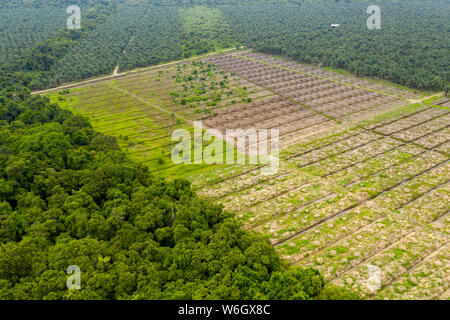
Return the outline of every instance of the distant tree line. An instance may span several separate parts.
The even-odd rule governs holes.
[[[359,1],[344,4],[331,2],[308,3],[303,5],[285,4],[275,4],[239,6],[226,6],[220,7],[227,19],[238,41],[260,52],[284,56],[305,63],[344,69],[358,76],[376,77],[414,88],[422,89],[441,90],[450,82],[450,66],[448,57],[450,56],[450,33],[447,26],[450,15],[450,7],[447,2],[442,0],[420,1],[377,1],[382,10],[381,30],[369,30],[366,26],[366,19],[370,16],[366,14],[367,3]],[[332,22],[342,25],[334,30],[330,28]]]
[[[101,1],[85,0],[79,1],[82,11],[82,30],[72,31],[65,30],[65,5],[70,2],[63,0],[58,1],[36,0],[23,9],[11,8],[18,1],[5,1],[2,6],[11,7],[0,14],[4,25],[0,25],[0,62],[6,69],[19,73],[26,73],[32,80],[31,88],[44,88],[89,77],[111,73],[118,64],[121,71],[189,57],[239,43],[260,52],[284,56],[305,63],[344,69],[358,76],[366,76],[384,79],[413,88],[435,90],[443,90],[450,82],[449,49],[450,33],[446,27],[450,14],[450,9],[446,0],[378,1],[382,16],[380,30],[369,30],[366,26],[368,0],[344,1],[325,0],[321,1],[264,1],[176,0],[150,1],[107,0]],[[331,23],[338,23],[341,27],[334,29],[330,28]]]

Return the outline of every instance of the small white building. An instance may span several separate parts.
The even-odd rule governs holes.
[[[335,28],[340,27],[340,24],[331,24],[331,28]]]

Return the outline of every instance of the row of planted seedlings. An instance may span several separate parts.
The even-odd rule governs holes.
[[[448,244],[448,237],[436,232],[432,232],[427,228],[414,226],[414,231],[394,244],[374,255],[363,263],[357,265],[353,268],[346,272],[338,279],[333,282],[339,285],[345,285],[351,290],[365,296],[371,296],[375,294],[367,284],[367,279],[371,276],[369,266],[376,266],[380,271],[380,291],[391,285],[403,277],[429,259],[446,251]]]
[[[450,114],[447,113],[440,116],[410,128],[405,129],[399,132],[393,134],[392,136],[398,139],[409,142],[417,139],[421,137],[440,130],[447,128],[450,122]],[[450,136],[447,132],[445,141],[449,140]]]
[[[400,106],[406,104],[402,100],[394,98],[387,96],[379,96],[374,99],[369,99],[350,105],[346,105],[339,107],[326,111],[327,115],[334,118],[339,121],[343,122],[349,120],[355,119],[359,122],[361,118],[371,117],[371,113],[381,113],[394,108],[398,108]]]
[[[375,222],[385,218],[387,214],[387,209],[378,207],[374,203],[369,201],[348,209],[343,212],[314,226],[279,244],[275,248],[293,265],[303,265],[305,258],[314,257],[317,267],[326,270],[326,266],[322,257],[322,252],[342,239],[352,236],[356,232]],[[342,248],[335,251],[346,252],[347,249]]]
[[[357,147],[354,147],[321,160],[305,165],[300,165],[302,169],[315,175],[325,177],[333,174],[339,171],[353,166],[361,162],[394,149],[404,144],[403,142],[394,139],[381,137],[381,139],[377,138],[370,142]],[[292,161],[297,164],[301,159],[296,158]]]
[[[318,265],[327,279],[331,280],[342,277],[344,273],[359,265],[395,243],[416,230],[415,226],[407,223],[403,220],[387,215],[379,218],[341,239],[329,245],[321,250],[302,260],[302,266],[311,266]]]
[[[240,54],[257,61],[263,62],[272,65],[294,70],[298,72],[304,73],[333,80],[360,87],[378,91],[407,98],[417,98],[423,95],[416,90],[412,90],[405,88],[400,88],[394,84],[390,85],[384,85],[376,81],[369,79],[362,79],[347,73],[348,74],[343,74],[326,70],[316,67],[285,60],[267,55],[248,52]]]
[[[415,268],[396,280],[390,285],[377,292],[372,298],[375,299],[391,299],[396,300],[401,299],[408,300],[427,299],[425,300],[433,299],[444,300],[449,298],[449,292],[450,282],[448,276],[450,272],[449,262],[450,258],[450,249],[448,245],[441,249],[433,256],[429,258]]]
[[[340,215],[350,208],[357,206],[360,201],[357,197],[331,184],[319,180],[315,181],[309,177],[310,182],[293,192],[286,193],[273,201],[263,203],[255,207],[250,210],[257,222],[256,230],[260,231],[270,236],[272,243],[277,245],[289,240],[325,221]]]
[[[398,186],[404,184],[413,179],[442,164],[446,161],[449,161],[447,157],[439,153],[431,151],[426,151],[426,152],[418,155],[391,167],[359,181],[348,186],[347,189],[356,194],[360,194],[365,198],[374,198],[391,190]]]
[[[228,78],[229,75],[221,72],[215,72],[210,76],[196,78],[187,81],[186,76],[182,77],[177,76],[174,82],[181,82],[177,86],[169,87],[162,91],[153,92],[153,87],[149,85],[140,92],[134,92],[144,98],[149,98],[153,96],[159,98],[160,100],[151,99],[156,103],[160,104],[173,112],[180,112],[192,118],[200,118],[216,109],[230,106],[237,103],[248,103],[255,99],[271,94],[246,82],[232,77]]]

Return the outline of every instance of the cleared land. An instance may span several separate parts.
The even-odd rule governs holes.
[[[52,94],[51,98],[75,112],[88,116],[97,130],[115,136],[130,155],[147,164],[157,174],[174,177],[188,177],[200,194],[224,205],[249,229],[265,233],[290,265],[315,266],[335,284],[348,286],[366,297],[375,299],[396,298],[440,299],[447,298],[450,285],[449,260],[450,162],[450,139],[448,98],[442,97],[425,98],[422,93],[328,71],[246,51],[207,58],[197,62],[164,68]],[[169,159],[173,144],[169,137],[176,128],[192,129],[193,120],[203,120],[206,126],[223,131],[234,128],[279,128],[282,154],[279,171],[271,176],[261,175],[261,165],[173,165]],[[372,291],[368,285],[370,266],[377,266],[381,272],[380,289]]]

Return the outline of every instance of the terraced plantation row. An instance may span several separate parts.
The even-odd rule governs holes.
[[[450,149],[449,110],[433,108],[427,106],[411,105],[349,129],[323,138],[292,146],[284,150],[282,166],[278,174],[271,177],[259,175],[259,169],[248,172],[244,170],[229,177],[219,169],[216,173],[218,177],[205,185],[194,180],[203,195],[214,198],[229,210],[236,212],[238,218],[250,229],[265,233],[288,262],[293,265],[313,266],[320,269],[327,278],[337,284],[350,287],[367,297],[378,299],[391,298],[413,298],[430,299],[444,296],[450,285],[448,274],[449,242]],[[380,288],[374,291],[366,284],[370,276],[367,271],[375,265],[381,272]]]
[[[390,95],[411,99],[415,99],[420,98],[423,94],[420,92],[406,88],[381,83],[372,79],[362,79],[345,72],[343,73],[328,71],[324,69],[297,63],[268,55],[247,51],[242,53],[237,53],[236,56],[241,56],[247,59],[284,69],[309,75],[318,78],[322,78],[357,87],[363,89],[380,92]]]
[[[351,83],[353,78],[345,79],[343,75],[323,71],[318,68],[314,69],[305,67],[301,68],[296,65],[262,55],[245,52],[209,58],[207,61],[215,63],[221,67],[240,76],[249,81],[265,88],[297,104],[338,122],[344,121],[350,117],[359,119],[369,112],[384,110],[403,102],[400,98],[405,98],[414,94],[412,92],[398,89],[394,91],[398,96],[393,94],[393,89],[387,87],[385,91],[379,91],[383,86],[368,82],[359,82]],[[374,88],[365,89],[363,85]]]
[[[125,76],[116,79],[51,94],[51,98],[74,112],[87,116],[97,130],[116,137],[123,148],[134,158],[148,165],[155,174],[173,177],[187,177],[200,194],[219,202],[249,229],[265,234],[290,265],[315,266],[332,282],[352,288],[366,298],[418,298],[429,299],[447,297],[450,285],[449,272],[449,217],[450,139],[448,99],[439,95],[425,97],[423,93],[366,80],[247,51],[240,51]],[[271,175],[261,174],[265,164],[249,165],[175,165],[169,156],[175,144],[170,140],[174,130],[183,128],[193,132],[195,120],[203,120],[204,129],[213,128],[225,133],[227,129],[278,129],[280,134],[281,159],[279,170]],[[376,290],[366,284],[374,269],[380,271],[380,282]],[[228,143],[224,148],[231,151],[234,146]]]
[[[265,64],[266,56],[260,56],[261,62],[255,62],[229,53],[218,57],[201,59],[191,63],[179,63],[169,67],[164,67],[82,87],[51,95],[55,101],[64,102],[73,111],[81,113],[91,118],[99,131],[118,137],[123,147],[127,147],[131,155],[151,166],[155,172],[165,175],[184,175],[185,167],[181,169],[171,163],[170,151],[174,145],[170,140],[171,133],[176,129],[185,128],[192,130],[193,120],[204,120],[204,126],[220,130],[225,134],[226,129],[279,129],[281,149],[334,127],[342,122],[335,116],[359,109],[364,110],[380,103],[382,109],[403,102],[390,96],[359,89],[353,86],[275,67]],[[230,60],[224,70],[219,62]],[[332,99],[337,101],[326,104],[316,105]],[[249,52],[240,53],[254,58],[253,54]],[[246,70],[253,73],[239,77]],[[197,170],[198,165],[186,171]],[[263,77],[264,81],[259,81],[257,77]],[[324,90],[319,91],[317,85]],[[210,63],[217,63],[217,67]]]
[[[183,128],[193,132],[193,121],[205,119],[225,108],[229,108],[235,105],[241,108],[255,104],[260,104],[273,97],[272,93],[208,64],[199,61],[161,69],[144,72],[110,81],[97,83],[55,93],[50,95],[52,100],[79,114],[89,117],[97,130],[116,137],[132,157],[149,165],[156,174],[171,176],[182,176],[191,172],[204,170],[210,166],[188,165],[177,166],[171,162],[171,152],[176,142],[171,142],[171,135],[175,130]],[[224,146],[224,153],[232,147]]]

